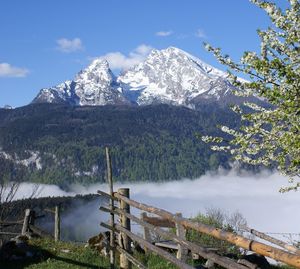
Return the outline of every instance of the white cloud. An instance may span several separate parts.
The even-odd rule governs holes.
[[[111,52],[104,55],[100,56],[100,58],[106,59],[109,63],[111,69],[120,69],[125,70],[143,61],[151,51],[153,48],[150,46],[143,44],[136,48],[127,55],[125,55],[120,52]]]
[[[0,63],[0,77],[25,77],[28,75],[29,71],[28,69],[24,68],[16,67],[11,65],[7,63]]]
[[[69,53],[78,51],[83,50],[83,46],[82,42],[80,38],[69,39],[65,38],[61,38],[56,41],[57,45],[57,49],[62,52]]]
[[[288,183],[287,179],[277,173],[272,173],[268,171],[263,171],[259,174],[245,173],[239,173],[233,170],[229,172],[221,171],[215,174],[207,174],[197,179],[191,180],[187,179],[179,181],[166,182],[162,183],[115,183],[115,189],[122,188],[130,188],[132,199],[164,209],[175,213],[181,211],[184,217],[196,216],[199,212],[204,212],[208,208],[219,208],[225,212],[230,213],[238,211],[247,219],[249,227],[266,232],[282,232],[299,233],[300,214],[295,214],[299,207],[300,199],[299,192],[291,192],[283,194],[278,192],[279,188]],[[39,197],[52,195],[56,196],[95,193],[99,190],[108,191],[108,184],[96,184],[88,186],[71,186],[70,192],[66,192],[53,185],[43,185],[39,193]],[[31,194],[33,185],[28,183],[22,183],[15,199],[21,199]],[[94,229],[97,229],[97,222],[88,222],[95,226]],[[99,217],[98,211],[93,213]],[[97,204],[99,207],[99,200]]]
[[[206,34],[205,33],[202,29],[198,29],[195,34],[196,37],[201,38],[206,38]]]
[[[162,37],[164,37],[169,36],[173,34],[173,31],[160,31],[155,33],[157,34],[155,35]]]
[[[191,180],[187,179],[178,181],[159,183],[115,183],[114,188],[130,188],[130,196],[134,200],[164,209],[174,213],[181,212],[185,218],[195,216],[200,212],[204,213],[207,209],[211,208],[220,209],[229,215],[235,212],[239,212],[246,218],[249,227],[265,232],[279,233],[282,232],[295,234],[287,239],[287,235],[274,235],[283,241],[292,240],[299,242],[300,236],[297,236],[299,229],[300,215],[294,212],[298,212],[300,200],[299,192],[291,192],[283,194],[277,192],[281,186],[287,184],[287,178],[268,171],[262,171],[260,174],[244,173],[237,172],[233,170],[228,172],[220,170],[218,173],[209,173],[198,179]],[[103,198],[99,198],[90,203],[80,204],[75,210],[64,215],[64,219],[63,228],[65,229],[73,223],[84,215],[85,219],[80,221],[80,225],[84,231],[88,231],[83,240],[87,240],[92,235],[99,231],[99,223],[102,221],[107,221],[107,216],[100,215],[97,209],[99,205],[106,206],[107,200]],[[98,189],[107,192],[109,189],[108,184],[83,185],[71,186],[69,192],[65,191],[54,185],[43,185],[42,183],[37,195],[38,197],[59,196],[74,196],[77,194],[87,194],[91,193],[96,194]],[[28,183],[22,183],[14,199],[22,199],[29,196],[34,188],[34,184]],[[138,226],[133,226],[136,232],[140,232]],[[132,209],[133,214],[139,214],[138,210]]]

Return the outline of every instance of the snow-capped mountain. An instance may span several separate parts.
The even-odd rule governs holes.
[[[211,98],[217,100],[228,93],[231,93],[233,88],[226,79],[226,73],[206,64],[199,59],[177,48],[170,47],[164,50],[153,50],[146,60],[121,75],[118,79],[126,97],[140,105],[147,105],[153,103],[165,103],[188,106],[193,104],[195,98],[201,95],[206,99]]]
[[[215,68],[203,62],[199,59],[175,47],[170,47],[163,50],[153,50],[147,58],[139,64],[126,71],[118,77],[115,77],[106,61],[100,58],[95,60],[85,69],[80,71],[72,81],[67,81],[55,87],[42,89],[33,102],[66,103],[73,105],[94,105],[117,104],[129,104],[146,105],[156,103],[163,103],[193,107],[199,102],[218,101],[225,103],[227,98],[232,99],[232,93],[233,87],[226,79],[226,73]]]
[[[37,103],[66,103],[72,105],[94,105],[117,104],[129,103],[123,95],[114,75],[110,69],[107,61],[102,59],[95,59],[87,68],[79,72],[72,81],[66,81],[59,85],[51,88],[43,88],[33,102]]]

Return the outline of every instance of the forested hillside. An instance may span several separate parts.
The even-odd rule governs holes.
[[[64,187],[73,182],[84,183],[103,182],[105,178],[105,164],[104,149],[106,145],[111,148],[113,167],[113,175],[117,181],[159,181],[185,178],[195,178],[209,170],[216,169],[220,164],[224,166],[228,165],[228,157],[223,154],[212,152],[209,147],[196,137],[196,133],[215,134],[219,133],[215,125],[222,123],[231,126],[235,126],[239,123],[235,115],[226,108],[221,108],[214,104],[202,104],[197,111],[182,107],[163,105],[141,106],[117,106],[77,107],[49,104],[35,104],[11,110],[0,109],[0,177],[9,180],[31,181],[58,184]]]

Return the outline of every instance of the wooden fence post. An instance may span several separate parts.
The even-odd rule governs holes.
[[[111,160],[108,147],[106,147],[105,150],[106,155],[107,171],[107,177],[109,185],[110,196],[113,197],[114,193],[113,192],[113,186],[112,173],[112,169]],[[113,269],[115,268],[115,231],[113,230],[111,230],[110,235],[110,268]],[[110,215],[110,224],[114,229],[115,223],[114,219],[114,215],[112,212]],[[114,200],[111,198],[109,202],[110,202],[110,209],[113,210],[114,210]]]
[[[182,260],[180,261],[186,262],[187,259],[188,249],[184,247],[180,244],[178,244],[177,259]],[[177,223],[175,223],[176,231],[176,235],[181,239],[185,240],[186,238],[186,230],[181,224]],[[182,217],[182,214],[180,213],[176,213],[176,216],[181,217]]]
[[[124,233],[120,233],[119,243],[120,247],[124,249],[126,252],[131,253],[131,241],[129,237],[125,234]],[[120,268],[123,269],[131,269],[131,263],[123,253],[121,253],[120,256]],[[121,215],[120,218],[120,222],[122,227],[129,231],[131,231],[130,219],[123,215]],[[130,214],[130,205],[125,202],[121,200],[120,203],[120,210],[122,210],[127,213]],[[119,194],[128,198],[129,198],[130,194],[128,188],[122,188],[118,190]]]
[[[27,232],[29,227],[29,223],[31,211],[30,209],[26,209],[25,212],[25,213],[22,229],[22,235],[23,235]]]
[[[29,229],[31,224],[31,226],[34,226],[35,222],[35,217],[36,215],[34,210],[30,210],[29,221]]]
[[[151,241],[151,236],[150,231],[147,227],[143,226],[142,225],[143,229],[143,239],[148,242],[151,243],[152,239]],[[144,221],[145,221],[146,217],[147,217],[147,213],[146,212],[142,212],[141,215],[141,220]],[[147,252],[147,250],[148,249],[144,248],[144,251]]]
[[[54,237],[55,241],[59,241],[60,239],[60,206],[55,206],[55,216]]]

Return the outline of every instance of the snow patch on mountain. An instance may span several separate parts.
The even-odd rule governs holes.
[[[117,83],[114,75],[110,69],[107,61],[102,59],[95,59],[88,67],[82,70],[75,76],[74,80],[70,80],[62,83],[54,87],[42,89],[33,102],[38,103],[64,103],[72,105],[91,105],[93,106],[109,104],[119,104],[128,103]]]
[[[17,164],[22,165],[28,167],[33,165],[37,170],[41,170],[42,169],[42,165],[40,155],[41,154],[37,151],[27,151],[25,152],[31,155],[28,158],[24,159],[20,159],[18,155],[15,152],[14,156],[11,155],[1,150],[0,152],[0,156],[1,156],[5,159],[9,160]]]
[[[140,105],[146,105],[158,102],[161,103],[167,103],[181,105],[187,105],[192,103],[193,99],[200,95],[205,93],[209,96],[218,100],[223,96],[232,91],[233,87],[230,83],[226,83],[226,73],[215,68],[203,62],[199,59],[177,48],[171,47],[164,50],[153,50],[146,60],[126,72],[117,79],[121,85],[127,98],[132,99]]]
[[[117,78],[110,69],[107,61],[101,58],[96,59],[86,68],[78,73],[73,80],[67,81],[54,87],[42,89],[33,102],[62,103],[81,106],[88,105],[93,106],[111,104],[129,104],[146,105],[159,103],[163,103],[193,107],[198,101],[217,101],[224,100],[228,97],[232,96],[233,87],[226,78],[227,74],[203,62],[199,59],[180,49],[172,47],[162,50],[153,50],[145,60],[126,71]]]
[[[74,80],[75,85],[74,90],[76,95],[79,99],[79,105],[99,105],[125,103],[126,99],[123,97],[122,92],[119,88],[114,75],[110,69],[107,61],[102,59],[95,59],[88,67],[77,74]]]

